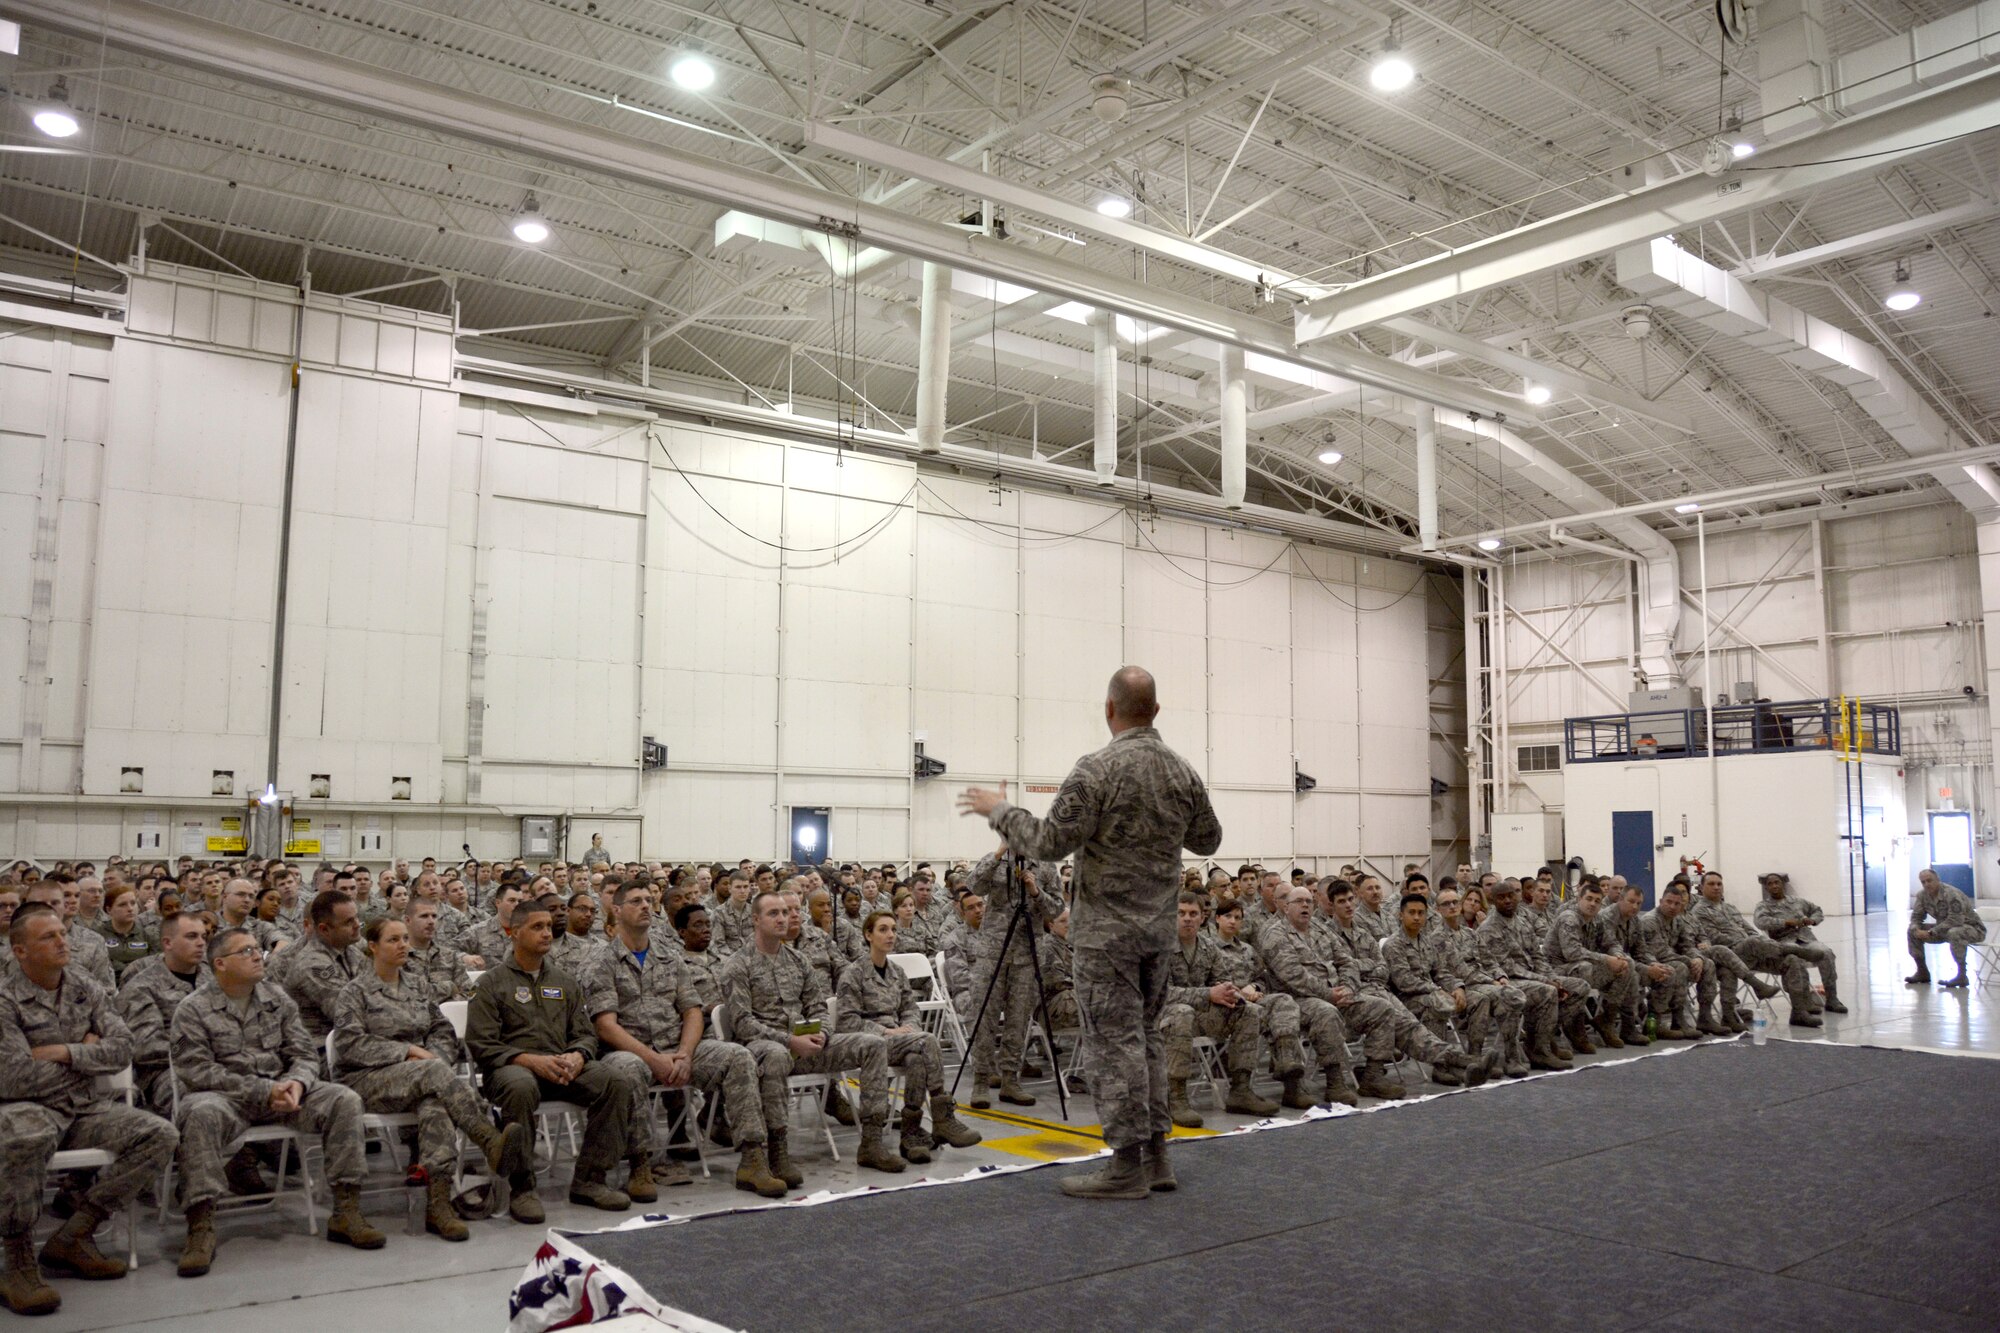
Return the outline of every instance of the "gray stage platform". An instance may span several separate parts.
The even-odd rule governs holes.
[[[1991,1149],[2000,1110],[2000,1061],[1788,1042],[1739,1042],[1594,1068],[1296,1127],[1190,1142],[1175,1152],[1182,1191],[1139,1203],[1083,1204],[1055,1192],[1059,1166],[824,1204],[725,1214],[631,1231],[571,1236],[584,1250],[628,1274],[655,1301],[727,1326],[755,1329],[1462,1329],[1983,1329],[2000,1326],[2000,1160]]]

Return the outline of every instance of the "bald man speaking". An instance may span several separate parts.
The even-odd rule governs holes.
[[[1139,1199],[1176,1186],[1164,1147],[1169,1121],[1164,1041],[1157,1024],[1167,999],[1169,954],[1176,942],[1176,915],[1182,848],[1206,857],[1218,849],[1222,831],[1202,780],[1189,763],[1165,745],[1153,724],[1159,710],[1154,678],[1142,668],[1125,665],[1111,679],[1104,708],[1111,743],[1080,760],[1064,781],[1045,820],[1007,802],[1004,791],[970,788],[958,800],[960,812],[984,817],[1015,853],[1049,861],[1077,853],[1071,932],[1074,983],[1093,1094],[1113,1157],[1103,1169],[1062,1179],[1064,1193],[1078,1198]]]

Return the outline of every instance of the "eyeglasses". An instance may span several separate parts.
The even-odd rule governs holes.
[[[255,953],[261,958],[261,949],[253,945],[236,949],[217,955],[213,961],[219,962]]]

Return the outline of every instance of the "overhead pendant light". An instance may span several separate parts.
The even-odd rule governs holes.
[[[1108,218],[1121,219],[1129,217],[1132,212],[1132,203],[1123,197],[1108,196],[1099,200],[1095,207],[1099,214]]]
[[[551,230],[541,213],[537,198],[531,191],[525,198],[520,212],[516,215],[511,224],[512,233],[519,240],[527,244],[538,245],[550,238]]]
[[[1319,462],[1329,467],[1337,465],[1342,461],[1344,456],[1340,450],[1329,448],[1319,452],[1317,456]]]
[[[69,96],[65,79],[59,76],[53,84],[47,102],[34,112],[32,120],[37,129],[52,138],[69,138],[79,133],[81,126],[69,103]]]
[[[1899,260],[1895,268],[1894,285],[1884,298],[1884,306],[1894,312],[1905,312],[1913,309],[1922,302],[1922,294],[1913,287],[1907,265]]]
[[[1740,160],[1752,155],[1758,150],[1747,134],[1739,112],[1732,112],[1724,124],[1724,137],[1729,145],[1731,156],[1735,159]]]
[[[1387,93],[1398,92],[1408,87],[1414,80],[1415,68],[1401,53],[1393,22],[1387,37],[1371,68],[1369,77],[1371,84],[1376,90]]]
[[[1486,537],[1478,540],[1476,544],[1479,550],[1490,553],[1499,550],[1503,544],[1498,537]]]
[[[713,87],[717,79],[716,70],[710,61],[700,55],[688,53],[676,58],[668,68],[669,79],[678,87],[689,92],[703,92]]]
[[[1687,501],[1674,505],[1674,513],[1683,515],[1697,513],[1702,508],[1698,502]]]
[[[1549,386],[1533,381],[1528,381],[1525,386],[1524,397],[1529,404],[1538,406],[1547,404],[1552,400],[1553,392]]]

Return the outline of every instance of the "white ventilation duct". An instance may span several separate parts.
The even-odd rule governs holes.
[[[1805,313],[1681,249],[1668,237],[1617,252],[1617,281],[1652,302],[1846,388],[1857,404],[1911,455],[1920,456],[1969,447],[1919,395],[1872,342]],[[1988,466],[1944,465],[1932,475],[1975,514],[1990,511],[1999,485]]]
[[[1763,0],[1758,11],[1759,92],[1765,112],[1760,134],[1767,143],[1779,142],[1975,72],[2000,59],[2000,0],[1987,0],[1833,57],[1825,31],[1825,0]]]
[[[1107,310],[1097,310],[1090,317],[1090,327],[1093,337],[1093,386],[1094,432],[1093,463],[1098,485],[1110,485],[1115,480],[1117,464],[1117,348],[1113,314]]]
[[[920,449],[929,454],[941,450],[945,431],[951,350],[950,296],[952,273],[947,266],[928,262],[923,265],[919,326],[919,355],[916,412],[916,433]]]
[[[1226,345],[1221,348],[1219,359],[1220,437],[1221,492],[1224,504],[1231,509],[1240,509],[1244,503],[1247,479],[1247,386],[1244,375],[1244,352],[1240,347]]]

